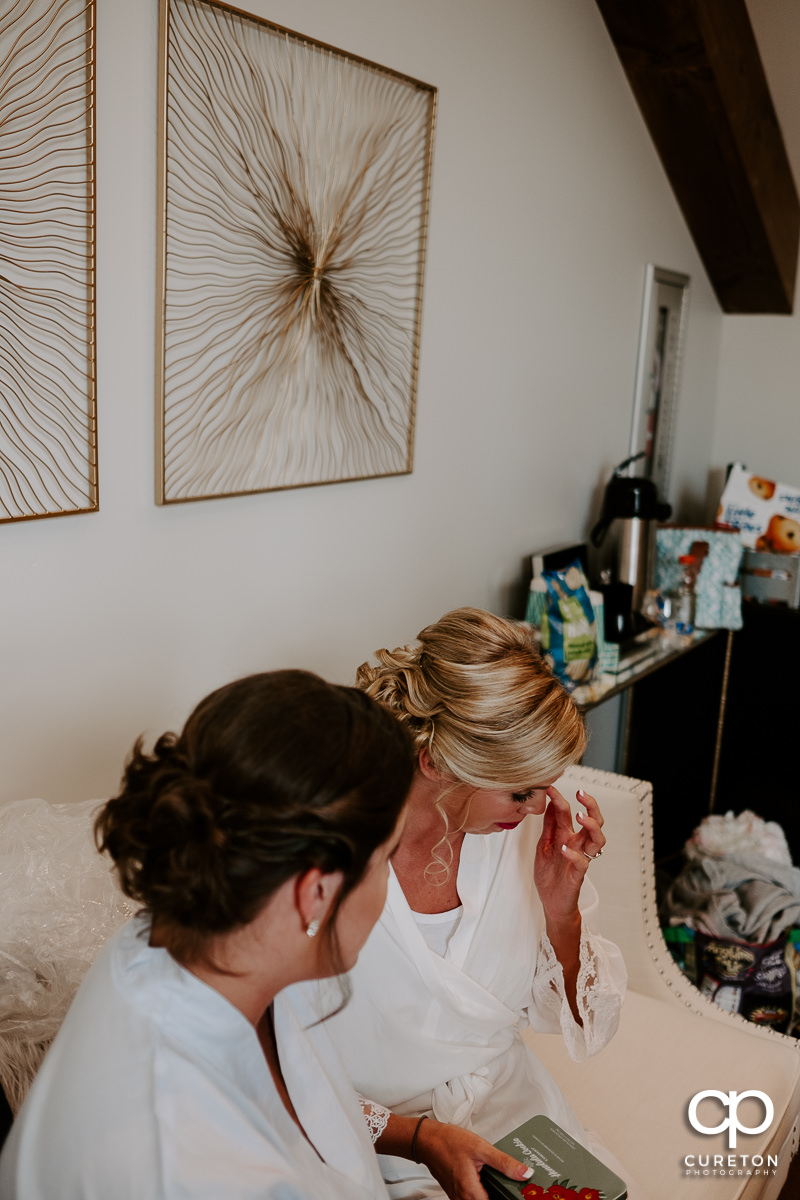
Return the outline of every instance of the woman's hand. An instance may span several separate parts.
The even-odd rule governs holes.
[[[485,1165],[491,1166],[510,1178],[521,1182],[531,1177],[532,1171],[514,1158],[499,1151],[490,1143],[472,1132],[455,1125],[439,1122],[432,1118],[404,1117],[390,1112],[386,1125],[374,1143],[377,1152],[411,1159],[425,1165],[451,1200],[487,1200],[487,1194],[480,1180],[480,1170]]]
[[[544,814],[542,831],[537,847],[534,868],[534,879],[548,924],[557,927],[573,922],[577,915],[578,900],[583,881],[592,859],[600,853],[606,840],[602,832],[603,818],[596,800],[581,789],[575,797],[586,809],[585,814],[579,811],[576,818],[580,828],[574,829],[570,805],[555,787],[549,787],[547,793],[549,801]]]
[[[486,1200],[487,1194],[480,1180],[480,1170],[485,1164],[495,1168],[509,1178],[522,1182],[531,1177],[532,1171],[510,1156],[501,1152],[483,1138],[461,1127],[426,1119],[421,1123],[417,1136],[417,1157],[428,1169],[451,1200]]]
[[[586,813],[577,812],[578,831],[574,831],[570,806],[555,787],[548,788],[549,802],[544,814],[542,831],[537,847],[534,868],[534,879],[545,915],[547,935],[562,968],[565,992],[573,1017],[578,1024],[582,1024],[577,998],[577,982],[580,965],[581,916],[578,907],[579,894],[591,860],[601,852],[606,840],[602,832],[603,819],[596,801],[581,789],[575,798],[586,807]]]

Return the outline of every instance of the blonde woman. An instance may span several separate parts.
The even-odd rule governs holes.
[[[586,871],[605,846],[602,815],[594,798],[579,791],[574,823],[569,801],[553,786],[565,769],[581,757],[587,736],[573,701],[545,665],[526,628],[477,609],[463,607],[422,630],[416,644],[377,652],[378,665],[358,668],[357,685],[391,711],[411,734],[417,759],[404,830],[392,860],[386,907],[352,974],[353,1002],[327,1023],[357,1090],[398,1115],[423,1117],[416,1138],[420,1153],[440,1122],[454,1122],[493,1142],[536,1113],[545,1113],[586,1144],[587,1137],[556,1084],[520,1038],[522,1027],[561,1033],[571,1056],[578,1061],[598,1051],[616,1031],[626,975],[619,951],[593,930],[597,897]],[[426,1168],[385,1156],[381,1164],[393,1198],[443,1196]],[[478,1178],[464,1196],[484,1196]]]

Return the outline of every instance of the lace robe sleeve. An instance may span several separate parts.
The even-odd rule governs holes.
[[[575,1021],[566,996],[562,967],[545,932],[541,934],[529,1016],[532,1027],[540,1032],[561,1032],[569,1055],[576,1062],[583,1061],[604,1047],[616,1031],[626,983],[626,973],[620,952],[616,946],[588,930],[583,921],[580,946],[580,964],[577,982],[577,1004],[582,1026]]]
[[[373,1144],[377,1141],[386,1127],[390,1115],[390,1110],[379,1104],[371,1101],[359,1094],[359,1099],[363,1115],[368,1127]]]

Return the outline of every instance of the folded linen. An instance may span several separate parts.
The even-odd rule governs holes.
[[[768,944],[780,936],[787,928],[800,923],[800,870],[757,854],[738,854],[721,857],[707,856],[689,861],[667,891],[661,906],[662,919],[671,922],[683,922],[714,937],[738,940],[755,944]]]

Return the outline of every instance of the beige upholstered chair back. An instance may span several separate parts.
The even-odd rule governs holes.
[[[558,786],[571,803],[579,786],[596,796],[604,816],[607,850],[589,870],[600,895],[600,930],[622,948],[629,974],[629,990],[617,1035],[603,1051],[580,1065],[568,1060],[560,1038],[526,1032],[525,1037],[559,1083],[584,1126],[594,1129],[629,1171],[647,1200],[777,1200],[798,1141],[800,1129],[800,1045],[797,1040],[754,1025],[715,1006],[678,970],[662,937],[656,911],[652,832],[652,793],[651,784],[579,766],[566,772]],[[726,1131],[712,1137],[693,1130],[687,1116],[692,1096],[706,1089],[741,1092],[754,1089],[769,1095],[775,1108],[770,1127],[758,1135],[740,1134],[736,1151],[729,1151]],[[747,1121],[754,1125],[764,1115],[759,1102],[752,1099]],[[731,1168],[726,1162],[730,1153],[750,1159]],[[721,1121],[724,1114],[715,1108],[705,1119]],[[763,1160],[756,1171],[751,1160]],[[726,1161],[715,1166],[714,1155]]]

